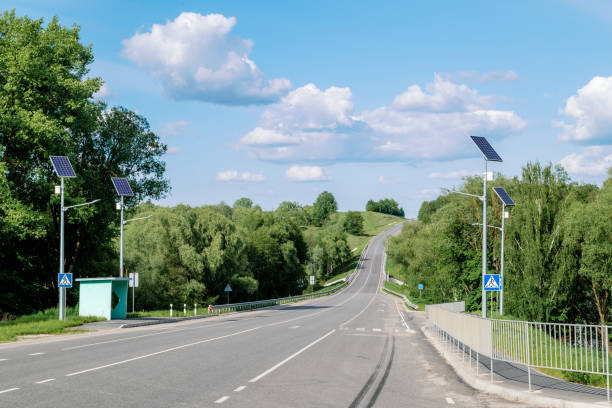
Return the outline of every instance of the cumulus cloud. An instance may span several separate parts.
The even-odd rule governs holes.
[[[167,150],[167,153],[170,154],[175,154],[181,151],[181,150],[179,146],[169,146]]]
[[[605,175],[607,171],[612,165],[612,145],[607,145],[603,146],[591,146],[584,148],[581,154],[573,153],[560,160],[560,164],[571,174],[589,176],[594,176]]]
[[[256,174],[248,172],[241,173],[236,170],[229,170],[225,171],[220,171],[217,175],[216,180],[226,182],[230,181],[253,182],[261,182],[265,180],[265,177],[260,173]]]
[[[466,177],[474,174],[474,172],[470,172],[466,170],[457,170],[459,171],[444,172],[446,173],[440,172],[434,172],[429,174],[429,178],[438,179],[461,179],[464,177]]]
[[[285,174],[287,179],[291,181],[325,181],[330,179],[325,173],[321,167],[315,166],[306,166],[294,165],[287,169]]]
[[[158,132],[161,136],[177,136],[181,134],[182,130],[191,124],[189,122],[182,120],[171,122],[165,123]]]
[[[114,93],[109,86],[105,83],[103,83],[99,90],[93,94],[93,98],[96,99],[104,99],[106,98],[114,95]]]
[[[591,140],[612,139],[612,77],[602,77],[596,76],[582,88],[577,91],[577,94],[570,97],[565,101],[565,106],[559,111],[575,123],[567,123],[563,121],[559,121],[553,122],[553,126],[562,129],[558,139],[569,141],[586,141]]]
[[[476,71],[463,71],[458,74],[464,80],[470,82],[509,82],[518,80],[519,77],[517,73],[511,70],[503,70],[501,71],[492,71],[484,73],[480,73]]]
[[[165,24],[154,24],[149,32],[137,33],[132,37],[123,41],[123,55],[143,68],[149,70],[159,79],[168,95],[176,100],[197,100],[228,105],[269,104],[277,100],[288,92],[291,87],[290,81],[283,78],[266,80],[263,74],[248,56],[253,45],[253,41],[231,35],[231,31],[236,23],[236,19],[218,14],[201,15],[197,13],[183,12],[176,19]]]
[[[391,104],[356,114],[350,89],[334,87],[322,90],[311,84],[295,89],[277,103],[270,106],[262,115],[257,127],[241,138],[240,145],[261,160],[295,162],[373,161],[438,159],[460,156],[471,152],[467,136],[480,133],[491,137],[503,137],[522,130],[524,123],[514,112],[491,109],[495,99],[463,85],[458,85],[436,74],[433,83],[423,88],[417,85],[410,86],[407,91],[395,97]]]

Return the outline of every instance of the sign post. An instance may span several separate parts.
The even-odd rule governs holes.
[[[130,273],[128,274],[129,278],[129,282],[128,283],[129,287],[132,287],[132,312],[136,311],[135,310],[134,304],[135,300],[135,287],[139,287],[139,274],[137,273]]]
[[[486,292],[491,292],[491,318],[493,317],[492,313],[493,309],[493,292],[500,292],[502,289],[501,276],[498,274],[485,274],[483,278],[483,287]]]
[[[311,292],[314,292],[315,277],[314,275],[310,275],[309,279],[310,277]]]
[[[421,283],[419,283],[418,286],[419,294],[419,298],[421,298],[422,291],[424,287],[425,286]]]
[[[229,294],[232,290],[230,284],[228,283],[225,288],[224,290],[227,294],[227,304],[229,304]]]

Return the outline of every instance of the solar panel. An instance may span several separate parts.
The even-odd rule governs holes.
[[[484,137],[474,136],[470,136],[472,140],[476,145],[482,153],[487,161],[497,161],[502,162],[503,160],[501,158]]]
[[[67,156],[50,156],[53,165],[56,172],[59,177],[76,177],[76,175]]]
[[[515,206],[514,202],[507,193],[503,187],[494,187],[493,190],[506,206]]]
[[[133,196],[134,194],[126,178],[115,177],[111,177],[112,181],[117,192],[119,196]]]

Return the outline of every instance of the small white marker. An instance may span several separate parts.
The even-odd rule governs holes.
[[[49,378],[51,379],[47,379],[40,381],[36,382],[36,384],[41,384],[45,383],[56,380],[53,378]]]
[[[46,354],[43,352],[39,352],[35,353],[27,354],[30,356],[34,356]]]
[[[235,389],[234,388],[234,392],[239,392],[245,389],[247,387],[243,385],[241,386],[240,386]]]
[[[220,404],[224,402],[230,398],[229,396],[224,396],[220,398],[215,401],[215,403]]]
[[[454,400],[452,398],[448,397],[445,398],[447,403],[450,404],[455,404]]]
[[[0,391],[0,394],[7,393],[12,391],[19,390],[19,388],[12,388],[8,389]]]
[[[373,328],[372,330],[375,332],[382,332],[382,329],[378,328]]]

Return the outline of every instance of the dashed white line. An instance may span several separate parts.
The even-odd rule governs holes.
[[[47,379],[40,381],[34,382],[37,384],[41,384],[53,381],[56,379],[52,378],[49,378],[51,379]]]
[[[382,332],[382,329],[378,328],[373,328],[372,331],[377,332]]]
[[[445,397],[447,403],[450,404],[455,404],[454,400],[453,399],[449,397]]]
[[[365,328],[356,328],[356,331],[365,331]]]
[[[20,389],[16,387],[16,388],[5,389],[5,390],[0,391],[0,394],[7,393],[13,391],[18,390]]]
[[[33,353],[27,354],[30,356],[36,356],[46,354],[43,352],[35,352],[37,353]]]
[[[250,380],[249,381],[250,383],[254,383],[277,369],[289,361],[308,349],[329,336],[334,333],[337,329],[334,329],[329,332],[301,349],[287,358],[269,369],[257,376]]]
[[[230,398],[229,396],[224,396],[220,398],[215,401],[215,403],[220,404],[224,402]]]
[[[298,325],[289,327],[291,329],[296,329],[300,327],[301,326]]]
[[[0,358],[0,361],[6,361],[9,359],[4,358]]]
[[[240,386],[233,390],[235,392],[239,392],[245,389],[247,387],[243,385],[244,386]]]

